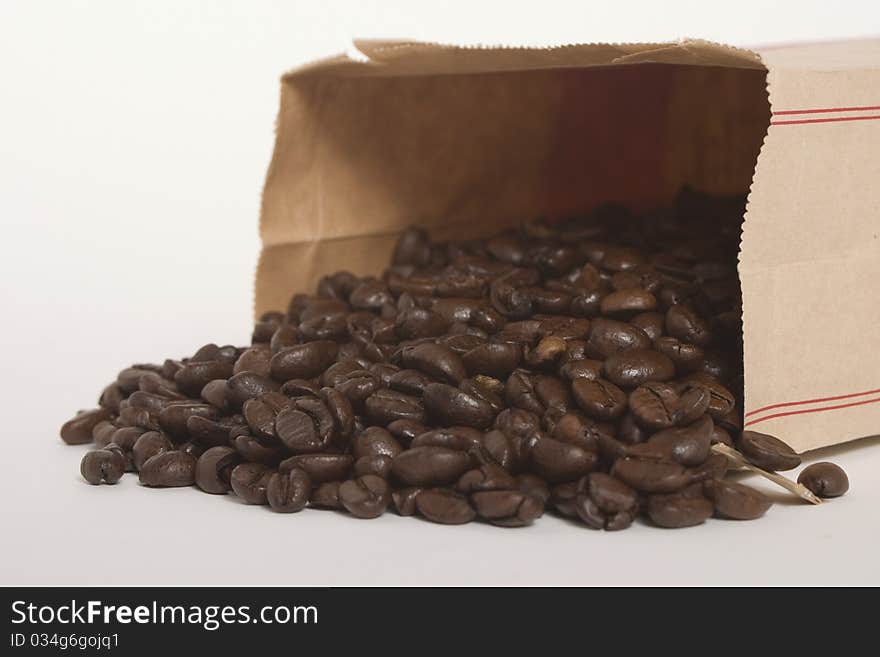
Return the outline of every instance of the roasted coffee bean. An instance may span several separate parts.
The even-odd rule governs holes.
[[[572,481],[553,486],[550,490],[549,504],[560,514],[567,517],[578,517],[576,506],[577,490],[579,481]]]
[[[232,409],[241,409],[243,404],[247,399],[256,398],[267,392],[278,391],[280,387],[278,383],[264,376],[248,372],[242,372],[231,377],[226,381],[227,389],[227,401]]]
[[[701,346],[705,346],[710,343],[713,337],[709,323],[701,317],[689,306],[680,303],[672,305],[667,312],[665,325],[668,334],[684,342]]]
[[[598,456],[596,452],[585,450],[575,445],[548,438],[543,438],[536,441],[530,450],[529,455],[530,461],[536,473],[550,483],[558,483],[576,480],[595,469],[598,463]]]
[[[472,521],[476,516],[476,512],[464,495],[448,489],[434,488],[421,491],[413,497],[418,513],[430,521],[443,524],[462,524]]]
[[[647,515],[656,526],[667,528],[682,528],[701,524],[712,515],[714,508],[712,502],[703,497],[695,497],[678,494],[665,494],[663,495],[651,495],[648,500],[647,507]]]
[[[246,400],[242,409],[242,413],[247,424],[255,436],[268,440],[272,440],[276,439],[275,425],[276,413],[275,409],[260,398]]]
[[[179,487],[192,485],[195,481],[195,469],[197,460],[192,454],[178,450],[172,450],[158,453],[145,461],[141,467],[139,473],[140,482],[146,486],[159,487]]]
[[[242,434],[236,436],[233,440],[233,446],[237,452],[241,455],[244,461],[272,465],[279,463],[287,453],[277,446],[271,446],[262,444],[255,438],[248,434]]]
[[[587,359],[580,359],[565,363],[559,369],[560,376],[571,381],[582,378],[592,380],[596,380],[602,377],[602,371],[603,365],[602,361]]]
[[[849,488],[849,480],[844,470],[835,464],[828,462],[819,462],[806,467],[799,475],[797,481],[819,497],[826,498],[838,497],[846,493]]]
[[[686,427],[679,427],[662,430],[652,435],[647,442],[632,446],[628,451],[628,455],[646,458],[656,458],[678,462],[683,465],[691,467],[702,464],[709,457],[713,427],[712,418],[705,414],[701,419]]]
[[[111,414],[109,410],[104,408],[99,408],[91,410],[80,412],[73,418],[65,423],[61,428],[60,434],[63,441],[68,444],[83,444],[92,442],[93,438],[92,433],[97,424],[107,421],[111,418]]]
[[[532,474],[525,473],[515,476],[516,485],[516,489],[522,492],[533,496],[539,499],[542,503],[546,505],[550,498],[550,489],[548,485],[544,480],[537,476]]]
[[[388,483],[383,479],[374,475],[365,475],[356,479],[343,482],[339,487],[339,500],[343,507],[355,517],[367,519],[380,516],[386,509],[391,500],[391,492]]]
[[[522,346],[514,342],[483,342],[461,354],[461,359],[468,373],[472,375],[481,374],[496,377],[505,377],[515,370],[519,365],[522,357]]]
[[[609,381],[601,379],[593,380],[581,378],[572,381],[572,390],[575,400],[585,414],[598,420],[612,420],[621,416],[627,408],[627,396],[621,389]]]
[[[319,398],[301,397],[294,400],[292,405],[279,412],[275,419],[275,433],[288,449],[295,453],[312,453],[319,452],[327,448],[332,440],[335,426],[334,419],[326,405]]]
[[[450,348],[440,344],[424,343],[402,348],[400,357],[403,367],[416,369],[436,379],[457,385],[467,376],[467,371],[460,357]]]
[[[366,414],[371,422],[380,426],[386,426],[396,420],[405,419],[423,422],[425,418],[425,410],[420,399],[414,396],[390,390],[379,390],[367,397],[365,402]]]
[[[271,359],[270,364],[271,375],[275,379],[281,381],[287,381],[291,379],[306,379],[320,375],[333,363],[338,353],[338,344],[331,340],[317,340],[285,348],[276,353]]]
[[[348,454],[304,454],[291,457],[281,462],[278,466],[278,472],[284,474],[296,468],[304,470],[309,476],[314,485],[330,481],[340,481],[349,477],[354,463],[354,458]]]
[[[642,329],[652,342],[654,342],[656,350],[656,342],[662,338],[665,327],[665,319],[664,315],[658,312],[644,312],[637,315],[630,320],[630,323],[638,328]]]
[[[721,419],[726,417],[734,408],[736,400],[733,394],[723,385],[716,379],[710,375],[702,373],[697,373],[688,376],[684,381],[685,384],[701,386],[708,390],[710,397],[709,405],[707,411],[714,419]]]
[[[195,361],[191,360],[175,373],[174,380],[179,390],[191,397],[198,397],[206,384],[215,379],[227,379],[233,375],[233,364],[224,360]]]
[[[786,471],[797,467],[801,462],[799,455],[788,445],[774,436],[753,431],[743,431],[737,443],[740,452],[754,465],[765,470],[774,471]]]
[[[463,473],[472,467],[471,457],[465,452],[442,447],[426,446],[413,448],[403,451],[393,458],[392,473],[402,484],[409,486],[428,487],[447,486],[455,483]]]
[[[400,516],[411,516],[415,514],[417,510],[416,503],[417,496],[424,490],[422,488],[414,487],[408,487],[395,490],[392,494],[392,498],[395,509]]]
[[[256,463],[241,463],[232,470],[230,477],[230,485],[235,494],[247,504],[268,505],[267,492],[268,481],[274,473],[274,470],[262,464]]]
[[[516,527],[527,526],[542,515],[544,510],[544,505],[540,498],[529,494],[514,490],[494,490],[477,492],[471,496],[477,515],[495,525],[505,527]]]
[[[125,397],[125,393],[117,383],[112,383],[104,388],[99,399],[99,406],[113,413],[118,413],[121,403]]]
[[[597,472],[584,477],[578,481],[573,507],[575,512],[583,522],[594,529],[619,530],[629,527],[638,514],[639,498],[635,490],[624,483],[606,474]]]
[[[92,429],[92,438],[97,449],[102,449],[112,442],[112,439],[115,432],[119,427],[110,421],[101,421]]]
[[[388,478],[391,472],[392,462],[392,458],[384,455],[375,455],[371,456],[364,456],[358,459],[354,464],[353,473],[356,478],[368,474],[378,476],[384,479]]]
[[[322,483],[316,486],[311,492],[309,500],[309,505],[316,508],[335,509],[343,509],[342,505],[339,499],[339,489],[342,482],[336,481]]]
[[[647,493],[672,493],[680,490],[692,482],[694,478],[693,474],[685,467],[677,463],[634,458],[620,458],[615,461],[610,474],[637,490]]]
[[[633,349],[649,349],[651,345],[651,340],[643,330],[631,324],[611,319],[598,318],[592,321],[587,346],[587,352],[590,357],[603,360],[616,353]]]
[[[284,513],[292,513],[302,510],[308,502],[311,493],[312,483],[309,476],[303,469],[293,468],[290,472],[282,474],[277,472],[271,475],[266,486],[266,495],[269,506],[274,511]]]
[[[416,437],[428,431],[427,427],[421,423],[405,419],[400,419],[393,422],[388,425],[387,429],[398,441],[402,445],[408,447]]]
[[[352,444],[352,451],[355,459],[359,459],[363,457],[386,456],[393,459],[404,450],[390,432],[380,427],[369,427],[353,438]]]
[[[233,374],[238,374],[242,372],[250,372],[267,377],[270,375],[270,362],[272,355],[272,351],[268,345],[262,344],[257,344],[246,350],[239,356],[234,365],[233,370]]]
[[[770,500],[760,492],[745,485],[716,478],[704,482],[704,490],[706,497],[714,502],[716,514],[722,517],[739,520],[751,520],[763,516],[772,504]]]
[[[613,316],[628,317],[638,313],[653,311],[657,306],[657,300],[651,292],[638,288],[627,288],[612,292],[603,298],[600,305],[601,313]]]
[[[202,491],[213,494],[226,494],[231,488],[230,480],[232,471],[241,461],[240,455],[233,448],[222,446],[208,448],[197,460],[195,474],[195,483]]]
[[[469,494],[475,492],[493,490],[519,490],[518,481],[502,467],[495,464],[490,463],[483,465],[476,469],[470,470],[461,476],[456,485],[456,490],[464,494]]]
[[[434,382],[426,387],[423,398],[426,412],[431,419],[442,425],[461,425],[481,429],[485,429],[492,425],[495,415],[492,407],[487,401],[448,385]]]
[[[87,482],[94,485],[105,484],[116,484],[124,473],[126,468],[126,459],[121,450],[111,443],[105,448],[87,452],[82,459],[80,470],[83,477]]]
[[[641,385],[630,394],[628,402],[630,411],[635,421],[641,426],[649,430],[659,430],[689,424],[705,413],[708,409],[710,398],[709,390],[697,385],[680,385],[658,382],[650,382]]]
[[[654,344],[654,349],[668,357],[673,362],[678,373],[697,371],[702,365],[705,359],[705,351],[701,346],[680,341],[676,338],[669,336],[662,336],[655,339]]]
[[[140,435],[134,443],[132,447],[132,461],[136,470],[140,470],[148,459],[157,454],[174,449],[174,446],[165,434],[155,431],[150,431]]]
[[[174,438],[181,439],[188,437],[187,424],[188,419],[193,416],[198,416],[210,419],[216,419],[219,415],[217,409],[212,405],[200,403],[182,402],[175,402],[165,407],[158,415],[158,423],[162,430]]]
[[[661,353],[653,350],[632,349],[614,354],[606,359],[603,366],[603,370],[606,378],[617,385],[624,388],[634,388],[648,382],[670,380],[675,374],[675,366],[669,358]]]
[[[438,446],[466,452],[473,452],[481,447],[484,435],[481,431],[468,427],[456,426],[443,429],[436,429],[424,432],[415,438],[409,447]]]

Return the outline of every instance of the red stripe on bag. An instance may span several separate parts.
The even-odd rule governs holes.
[[[743,424],[745,428],[774,418],[803,414],[820,412],[834,410],[864,405],[880,402],[880,397],[876,398],[845,404],[816,408],[804,409],[773,414],[752,420]]]

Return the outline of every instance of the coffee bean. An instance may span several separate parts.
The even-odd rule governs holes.
[[[710,394],[704,387],[696,385],[679,385],[657,382],[649,382],[641,385],[630,394],[628,402],[630,411],[635,421],[641,426],[649,430],[667,429],[677,425],[688,425],[707,412],[710,400]]]
[[[236,435],[232,442],[234,448],[241,456],[244,461],[272,465],[276,464],[282,460],[286,454],[281,448],[273,445],[264,445],[251,435],[246,434]]]
[[[722,517],[739,520],[751,520],[763,516],[772,504],[766,496],[754,489],[739,483],[717,479],[712,479],[704,482],[704,490],[706,497],[714,502],[716,513]]]
[[[456,490],[464,494],[469,494],[475,492],[491,490],[519,490],[518,481],[499,465],[490,463],[483,465],[476,469],[470,470],[462,475],[456,485]]]
[[[482,518],[497,526],[508,527],[516,527],[527,526],[543,514],[544,504],[538,497],[515,490],[494,490],[474,493],[471,497],[477,514]]]
[[[849,488],[849,480],[843,469],[831,462],[819,462],[807,466],[800,474],[797,481],[819,497],[828,498],[837,497],[846,493]]]
[[[195,468],[197,459],[192,455],[184,451],[175,450],[160,452],[146,460],[141,467],[139,473],[140,482],[144,485],[155,487],[174,487],[191,486],[195,481]]]
[[[356,479],[343,482],[339,488],[339,499],[344,508],[355,517],[366,519],[374,518],[380,516],[386,509],[391,500],[391,493],[388,483],[383,479],[374,475],[365,475]]]
[[[632,349],[648,349],[651,345],[651,340],[643,330],[631,324],[611,319],[599,318],[592,321],[589,337],[587,343],[587,352],[590,357],[604,360],[615,353]]]
[[[666,356],[657,351],[651,350],[632,349],[614,354],[605,360],[603,367],[606,378],[617,385],[624,388],[634,388],[648,382],[670,380],[675,374],[675,367],[672,361]]]
[[[231,486],[230,482],[232,470],[241,462],[241,457],[233,448],[222,446],[217,446],[207,449],[197,460],[195,472],[195,483],[202,491],[213,494],[225,494],[230,490]]]
[[[423,400],[428,416],[436,422],[445,425],[462,425],[482,429],[488,428],[493,422],[495,415],[491,405],[485,401],[451,386],[439,383],[433,383],[426,387]]]
[[[336,481],[321,483],[313,489],[309,501],[309,505],[317,508],[336,509],[343,509],[342,505],[339,499],[339,489],[342,482]]]
[[[414,497],[415,506],[420,515],[433,522],[444,524],[463,524],[471,521],[476,517],[476,513],[466,497],[452,490],[440,488],[423,490]]]
[[[126,470],[126,458],[120,449],[111,443],[105,448],[87,452],[82,459],[80,468],[83,478],[89,483],[95,485],[104,483],[109,484],[116,484]]]
[[[150,431],[140,435],[134,443],[132,447],[132,461],[136,470],[140,470],[148,459],[157,454],[174,449],[173,443],[168,438],[165,434],[155,431]]]
[[[694,478],[690,471],[680,464],[667,462],[633,458],[620,458],[615,461],[610,474],[637,490],[648,493],[672,493],[680,490],[692,482]]]
[[[711,342],[713,336],[708,322],[701,317],[691,308],[681,303],[673,305],[666,313],[666,329],[670,336],[677,338],[684,342],[701,346],[705,346]]]
[[[460,451],[442,447],[427,446],[413,448],[403,451],[393,458],[392,473],[402,484],[409,486],[428,487],[445,486],[454,484],[463,473],[472,467],[472,462],[469,455]]]
[[[61,427],[60,434],[63,441],[68,444],[83,444],[92,442],[93,438],[92,433],[95,427],[101,422],[108,421],[111,417],[111,412],[107,409],[101,408],[91,410],[78,413],[75,417],[68,421]]]
[[[386,426],[397,419],[407,419],[423,423],[425,416],[425,410],[420,399],[414,396],[390,390],[379,390],[368,396],[365,402],[367,416],[372,423],[381,426]]]
[[[281,381],[286,381],[292,379],[305,379],[320,375],[325,370],[334,362],[338,352],[338,346],[336,342],[329,340],[316,340],[302,344],[284,348],[272,356],[270,363],[271,376],[275,379]]]
[[[101,421],[95,425],[92,431],[92,438],[97,449],[101,449],[105,447],[111,442],[116,430],[120,427],[109,421]]]
[[[593,380],[580,378],[572,381],[572,390],[575,400],[586,415],[599,420],[612,420],[618,418],[625,412],[627,405],[627,396],[621,389],[609,381],[601,379]]]
[[[430,376],[445,382],[458,385],[467,375],[467,371],[460,357],[450,348],[440,344],[427,343],[402,348],[400,359],[403,366],[421,371]]]
[[[266,486],[266,495],[269,506],[273,511],[285,513],[292,513],[302,510],[309,500],[312,484],[309,475],[303,470],[299,468],[294,468],[288,473],[281,474],[277,472],[271,475]]]
[[[354,438],[352,442],[352,451],[355,459],[359,459],[365,457],[382,456],[386,456],[392,459],[402,452],[403,448],[395,438],[386,430],[380,427],[369,427]]]
[[[247,504],[264,505],[268,504],[267,491],[268,482],[274,473],[273,469],[258,463],[241,463],[232,469],[230,477],[230,485],[235,494]]]
[[[694,526],[702,523],[711,516],[714,510],[713,503],[702,497],[693,497],[677,494],[670,494],[666,495],[653,495],[649,497],[647,505],[647,515],[656,526],[668,528],[680,528]]]
[[[296,468],[304,470],[310,477],[312,484],[318,484],[330,481],[340,481],[349,477],[354,463],[354,458],[348,454],[302,454],[285,459],[278,466],[278,472],[285,474]]]
[[[573,506],[575,512],[585,524],[595,529],[620,530],[629,527],[638,513],[639,500],[637,492],[624,483],[606,474],[598,472],[583,477],[578,482]]]
[[[417,510],[416,503],[416,499],[423,489],[418,487],[408,487],[395,490],[392,494],[392,499],[397,513],[402,516],[411,516],[415,514]]]
[[[577,480],[597,467],[598,461],[597,453],[585,450],[575,445],[561,442],[550,438],[541,438],[532,446],[529,455],[532,466],[537,474],[552,483],[558,483]]]
[[[375,455],[371,456],[364,456],[356,460],[353,471],[355,477],[359,477],[365,475],[373,475],[378,476],[384,479],[388,478],[391,472],[392,462],[392,458],[384,455]]]
[[[799,455],[788,445],[774,436],[753,431],[743,431],[737,444],[740,452],[753,464],[762,469],[772,471],[781,471],[790,470],[797,467],[801,462]]]
[[[273,353],[269,346],[265,344],[257,344],[243,352],[235,362],[233,369],[233,374],[238,374],[242,372],[249,372],[266,377],[270,376],[270,361]]]
[[[296,453],[310,453],[319,452],[327,448],[333,437],[335,423],[332,415],[321,399],[302,397],[294,400],[292,406],[286,408],[279,412],[275,419],[275,433],[288,449]]]
[[[701,464],[709,457],[713,425],[711,417],[704,415],[701,419],[688,426],[666,429],[656,433],[645,443],[632,446],[628,451],[628,455],[646,458],[656,458],[674,461],[686,466],[696,466]]]

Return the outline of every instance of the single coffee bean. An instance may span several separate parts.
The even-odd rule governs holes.
[[[418,495],[414,496],[415,505],[420,515],[433,522],[444,524],[462,524],[472,521],[476,516],[476,512],[464,495],[448,489],[435,488],[421,491]]]
[[[471,456],[461,451],[440,447],[426,446],[411,448],[400,453],[393,459],[392,475],[406,486],[430,487],[447,486],[455,483],[462,474],[472,467]]]
[[[126,459],[122,452],[111,443],[105,448],[87,452],[81,462],[81,473],[84,479],[90,484],[97,485],[104,483],[109,484],[116,484],[124,473],[126,468]]]
[[[489,490],[520,490],[516,479],[503,468],[497,464],[489,463],[467,472],[461,476],[456,485],[456,490],[464,494]]]
[[[650,382],[641,385],[629,395],[629,408],[635,421],[641,426],[649,430],[659,430],[689,424],[707,412],[710,400],[710,394],[704,387],[697,385],[680,385],[658,382]]]
[[[74,418],[64,423],[60,430],[60,434],[63,441],[68,444],[84,444],[92,442],[93,438],[92,434],[95,427],[101,422],[108,421],[111,417],[110,411],[104,407],[78,413]]]
[[[416,437],[428,431],[427,427],[421,423],[410,420],[402,419],[393,422],[388,425],[387,430],[397,439],[399,443],[405,446],[409,446]]]
[[[447,346],[433,343],[424,343],[403,348],[400,356],[403,367],[415,369],[435,378],[448,383],[458,385],[467,375],[467,371],[459,355]]]
[[[598,463],[598,456],[596,452],[588,451],[572,444],[565,443],[549,438],[542,438],[533,445],[529,454],[532,466],[537,474],[550,483],[558,483],[577,480],[597,467]]]
[[[355,459],[360,459],[365,457],[382,456],[386,456],[392,459],[402,452],[403,448],[390,432],[380,427],[369,427],[353,438],[352,445],[352,452]]]
[[[712,502],[703,497],[694,497],[677,494],[669,494],[667,495],[653,495],[649,497],[647,505],[647,515],[656,526],[667,528],[682,528],[701,524],[712,515],[714,508]]]
[[[241,456],[244,461],[269,465],[274,465],[280,462],[288,452],[286,452],[278,446],[271,445],[264,445],[257,439],[249,434],[245,433],[236,436],[232,442],[232,446]]]
[[[322,483],[315,487],[312,491],[309,501],[309,505],[317,508],[336,509],[343,509],[342,505],[339,499],[339,489],[342,482],[336,481]]]
[[[416,499],[423,489],[418,487],[407,487],[394,490],[392,494],[392,499],[395,509],[400,516],[411,516],[415,514],[417,510],[416,503]]]
[[[651,340],[643,330],[631,324],[611,319],[599,318],[592,321],[589,337],[587,343],[587,352],[590,357],[603,360],[616,353],[632,349],[648,349],[651,345]]]
[[[645,443],[632,446],[628,451],[628,455],[648,458],[654,457],[677,462],[686,466],[696,466],[701,464],[709,457],[713,425],[710,415],[704,415],[701,419],[686,427],[678,427],[664,430],[656,433]]]
[[[538,498],[546,505],[550,498],[550,489],[546,482],[541,478],[533,474],[526,473],[520,474],[515,477],[517,488],[519,491],[533,496]]]
[[[174,449],[173,443],[168,438],[165,434],[155,431],[150,431],[140,435],[135,442],[132,448],[132,461],[135,469],[140,470],[148,459],[157,454]]]
[[[247,504],[268,505],[267,492],[268,481],[274,473],[273,469],[259,463],[241,463],[232,470],[230,477],[230,485],[235,494]]]
[[[660,352],[648,349],[633,349],[613,354],[605,360],[603,368],[606,378],[617,385],[626,388],[634,388],[650,381],[665,381],[671,379],[675,374],[675,366],[669,358]]]
[[[722,517],[739,520],[751,520],[763,516],[773,503],[759,491],[739,483],[717,479],[710,479],[703,483],[703,489],[706,497],[714,502],[716,514]]]
[[[774,436],[753,431],[743,431],[737,444],[740,452],[753,464],[762,469],[770,471],[786,471],[797,467],[801,462],[799,455],[788,445]]]
[[[296,468],[304,470],[309,476],[313,485],[331,481],[340,481],[349,477],[354,463],[354,458],[348,454],[303,454],[291,457],[281,462],[278,466],[278,473],[285,474]]]
[[[218,446],[207,449],[197,460],[195,472],[195,483],[202,491],[213,494],[226,494],[231,488],[230,480],[232,471],[241,461],[240,455],[232,447]]]
[[[192,485],[195,481],[195,475],[196,457],[184,451],[175,450],[161,452],[153,456],[144,462],[139,473],[140,482],[146,486],[159,487],[179,487]]]
[[[174,380],[179,390],[190,397],[198,397],[206,384],[215,379],[226,379],[233,375],[233,364],[224,360],[195,361],[191,360],[178,370],[174,376]]]
[[[266,495],[268,503],[271,509],[277,512],[292,513],[302,510],[309,500],[312,484],[309,476],[303,469],[294,468],[288,473],[282,474],[277,472],[271,475],[266,486]]]
[[[709,323],[701,317],[691,308],[683,304],[675,304],[666,312],[666,329],[669,335],[685,342],[701,346],[709,345],[713,337]]]
[[[639,500],[637,492],[626,484],[606,474],[597,472],[584,477],[578,482],[574,504],[574,510],[583,522],[594,529],[619,530],[629,527],[638,513]]]
[[[620,458],[615,461],[610,474],[635,489],[647,493],[672,493],[680,490],[692,482],[693,478],[692,473],[680,464],[667,462],[633,458]]]
[[[359,477],[368,474],[378,476],[384,479],[388,478],[391,472],[392,462],[392,458],[384,455],[375,455],[371,456],[364,456],[356,460],[353,469],[354,477]]]
[[[587,415],[598,420],[612,420],[622,416],[627,407],[627,395],[612,382],[601,379],[593,380],[581,378],[572,381],[572,391],[576,402]]]
[[[320,399],[302,397],[295,400],[292,407],[285,408],[275,417],[275,433],[288,449],[296,453],[308,453],[319,452],[327,448],[332,440],[335,424],[332,416],[326,406]]]
[[[262,343],[253,346],[242,353],[235,362],[233,369],[233,374],[238,374],[242,372],[249,372],[266,377],[270,376],[270,361],[273,353],[269,345]]]
[[[367,417],[373,423],[380,426],[386,426],[395,420],[406,419],[418,422],[423,422],[425,418],[425,410],[420,399],[414,396],[390,390],[378,390],[366,398],[365,404]]]
[[[107,446],[112,440],[114,434],[119,427],[112,422],[104,420],[96,424],[92,431],[92,438],[97,449],[101,449]]]
[[[391,500],[391,493],[388,483],[383,479],[374,475],[365,475],[356,479],[344,481],[339,488],[339,499],[344,508],[356,517],[366,519],[374,518],[380,516],[386,509]]]
[[[270,363],[271,376],[276,380],[285,381],[292,379],[306,379],[320,375],[325,370],[334,362],[338,353],[338,344],[331,340],[316,340],[311,342],[284,348],[272,357]]]
[[[492,425],[495,415],[492,406],[486,401],[449,385],[438,383],[433,383],[426,387],[423,400],[428,416],[442,425],[461,425],[481,429],[485,429]]]
[[[539,497],[513,490],[478,491],[471,496],[477,515],[495,525],[506,527],[518,527],[530,525],[533,521],[543,515],[544,505]]]
[[[819,497],[828,498],[837,497],[846,493],[849,488],[849,480],[844,470],[835,464],[828,462],[820,462],[807,466],[800,474],[797,481]]]

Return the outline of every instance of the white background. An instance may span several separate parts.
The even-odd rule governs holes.
[[[405,584],[880,583],[878,503],[880,446],[875,439],[830,453],[852,475],[851,495],[818,508],[779,503],[764,520],[751,523],[712,521],[702,528],[669,532],[644,526],[609,535],[546,516],[528,530],[502,530],[478,524],[451,528],[389,515],[370,523],[315,510],[288,517],[189,490],[150,491],[139,487],[131,474],[117,487],[89,487],[77,474],[82,449],[62,445],[57,429],[76,409],[93,406],[98,391],[124,365],[186,354],[207,341],[245,343],[249,335],[252,279],[258,248],[257,223],[259,195],[271,151],[280,75],[292,66],[346,49],[352,37],[393,37],[452,42],[538,45],[596,41],[657,41],[692,36],[744,46],[880,34],[876,2],[552,2],[328,2],[38,2],[5,0],[0,5],[0,261],[2,305],[0,531],[0,584]]]

